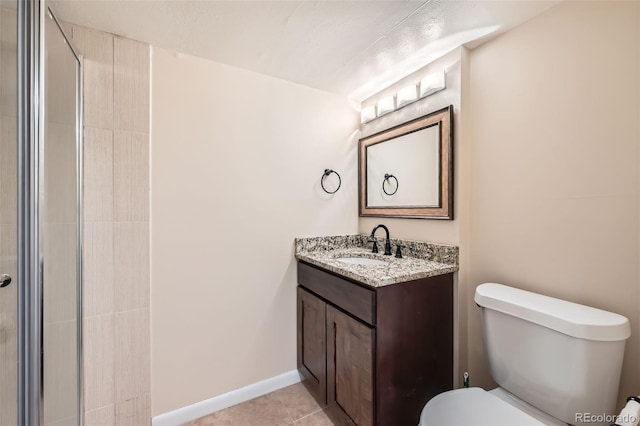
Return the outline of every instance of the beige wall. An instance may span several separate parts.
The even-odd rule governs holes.
[[[469,367],[473,385],[491,385],[482,349],[479,312],[471,299],[477,283],[494,281],[621,313],[631,320],[632,337],[628,339],[620,397],[640,393],[639,306],[639,147],[640,133],[639,2],[566,2],[471,52],[470,108],[471,112],[471,180],[469,302]]]
[[[154,416],[296,369],[295,297],[296,277],[293,243],[295,237],[353,233],[357,231],[356,176],[356,143],[359,115],[347,99],[273,78],[205,60],[154,48],[152,63],[152,277],[152,388]],[[342,188],[332,197],[320,190],[320,177],[325,168],[333,168],[342,175]]]
[[[149,45],[76,26],[64,25],[79,53],[84,54],[84,252],[84,302],[84,397],[85,425],[141,425],[150,423],[150,289],[149,264]]]
[[[454,220],[410,219],[398,219],[367,217],[360,217],[358,221],[359,232],[369,234],[377,224],[382,223],[388,226],[392,237],[423,241],[437,242],[460,246],[460,270],[456,276],[454,292],[455,297],[454,316],[454,352],[456,356],[454,363],[454,383],[462,384],[462,373],[467,369],[467,360],[466,309],[468,293],[466,275],[468,261],[467,250],[469,216],[468,212],[469,186],[468,178],[469,162],[468,148],[465,125],[466,110],[469,74],[468,50],[461,46],[368,99],[362,102],[363,107],[376,104],[379,99],[394,94],[400,89],[408,85],[417,83],[424,76],[433,72],[446,71],[446,89],[424,98],[397,111],[374,120],[361,126],[361,137],[366,137],[453,104],[454,125],[453,146],[454,170]]]
[[[362,102],[363,107],[376,104],[379,99],[394,94],[400,89],[410,84],[415,84],[423,77],[432,72],[446,70],[446,89],[361,126],[361,137],[366,137],[397,125],[411,120],[451,105],[454,107],[454,220],[450,221],[414,219],[397,219],[362,217],[358,220],[359,232],[368,234],[378,223],[385,223],[389,227],[392,237],[459,245],[460,241],[460,218],[464,218],[464,211],[460,205],[464,187],[460,180],[461,164],[461,157],[464,153],[459,136],[455,132],[460,126],[461,120],[461,82],[463,70],[462,57],[463,47],[454,50],[368,99]]]

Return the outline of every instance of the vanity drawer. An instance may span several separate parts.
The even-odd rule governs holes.
[[[309,290],[323,298],[329,302],[339,307],[365,322],[371,325],[375,325],[375,292],[359,285],[320,269],[298,261],[298,283],[303,287]]]

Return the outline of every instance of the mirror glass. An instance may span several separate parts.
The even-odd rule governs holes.
[[[452,150],[451,125],[452,106],[443,109],[360,140],[359,147],[359,200],[361,216],[381,216],[449,219],[453,219],[452,192]]]
[[[439,205],[439,176],[440,172],[439,157],[439,123],[433,126],[373,145],[367,147],[366,151],[367,159],[367,205],[371,207],[397,206],[416,207],[435,207]]]

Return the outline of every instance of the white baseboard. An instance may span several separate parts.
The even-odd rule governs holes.
[[[296,369],[282,374],[247,386],[212,398],[202,401],[153,417],[152,422],[152,426],[177,426],[231,406],[250,400],[301,381],[300,375]]]

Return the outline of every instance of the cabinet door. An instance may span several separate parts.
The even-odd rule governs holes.
[[[320,403],[326,404],[326,303],[317,297],[298,286],[297,293],[297,359],[298,369],[304,379],[304,383],[309,390]]]
[[[327,310],[327,402],[331,411],[332,417],[342,419],[344,424],[354,424],[358,426],[370,426],[374,424],[373,385],[373,361],[374,329],[328,305]]]

